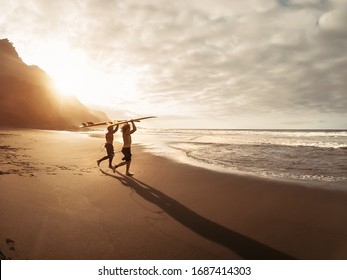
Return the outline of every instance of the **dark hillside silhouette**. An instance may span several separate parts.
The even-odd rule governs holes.
[[[36,66],[29,66],[24,63],[11,43],[6,39],[0,39],[0,127],[20,127],[50,129],[71,129],[86,121],[100,121],[100,114],[96,114],[83,105],[76,97],[63,97],[57,94],[51,79],[43,70]]]

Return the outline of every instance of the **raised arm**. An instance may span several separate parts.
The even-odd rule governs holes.
[[[108,130],[110,132],[113,134],[117,132],[119,127],[119,124],[116,124],[108,126]],[[111,132],[109,129],[113,127],[115,126],[115,127]]]
[[[132,131],[131,129],[130,134],[134,133],[137,129],[136,125],[135,125],[133,120],[131,120],[132,126]]]
[[[113,134],[117,132],[119,127],[119,124],[116,124],[116,126],[114,130],[113,129]]]

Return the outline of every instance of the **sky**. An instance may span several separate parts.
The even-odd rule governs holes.
[[[0,0],[0,38],[7,38],[13,43],[25,63],[38,65],[51,76],[62,93],[75,95],[84,104],[105,111],[111,119],[155,115],[159,117],[154,121],[148,121],[149,126],[180,128],[331,129],[347,129],[347,0],[158,0],[62,0],[58,1],[36,0]]]

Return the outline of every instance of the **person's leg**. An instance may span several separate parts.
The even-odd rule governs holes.
[[[97,161],[98,166],[99,166],[101,162],[109,158],[108,156],[104,156],[104,157],[98,160]]]
[[[131,176],[134,174],[130,173],[129,168],[130,170],[131,158],[131,151],[130,147],[126,149],[125,152],[126,169],[126,175]]]
[[[109,161],[109,168],[113,169],[111,168],[113,168],[112,163],[112,162],[114,155],[114,148],[112,144],[108,143],[105,146],[106,148]]]
[[[120,162],[120,163],[115,165],[113,168],[115,170],[117,168],[122,166],[126,164],[126,162]]]
[[[115,165],[113,168],[114,173],[116,169],[121,166],[126,165],[126,175],[130,176],[132,175],[129,171],[130,166],[131,156],[130,148],[124,148],[123,147],[122,152],[124,156],[122,159],[124,161],[120,163]]]
[[[112,165],[112,161],[114,156],[113,155],[111,156],[112,155],[108,156],[109,160],[109,168],[113,168]]]
[[[134,175],[130,172],[129,172],[131,161],[132,160],[130,160],[126,162],[126,175],[130,176]]]

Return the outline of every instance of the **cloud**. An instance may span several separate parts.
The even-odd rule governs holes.
[[[346,38],[347,36],[347,1],[345,0],[335,0],[337,1],[333,1],[333,8],[322,15],[319,20],[319,25],[324,32],[329,33]]]
[[[70,45],[86,52],[95,65],[106,72],[112,73],[115,67],[134,69],[139,76],[138,85],[140,95],[134,99],[124,100],[124,104],[133,110],[140,106],[136,99],[144,103],[141,108],[163,109],[171,113],[205,116],[209,115],[221,119],[238,116],[265,116],[271,112],[283,113],[289,120],[294,113],[304,116],[319,114],[342,114],[347,106],[345,95],[347,70],[347,56],[345,50],[347,39],[347,5],[345,0],[279,0],[275,1],[259,0],[230,1],[226,0],[201,0],[165,2],[147,0],[141,1],[130,0],[126,1],[97,0],[79,1],[57,1],[53,4],[42,0],[35,0],[31,6],[25,5],[20,1],[13,1],[19,5],[5,4],[6,13],[0,22],[8,22],[8,28],[0,27],[5,34],[19,34],[22,41],[27,37],[43,40],[52,37],[68,41]]]

